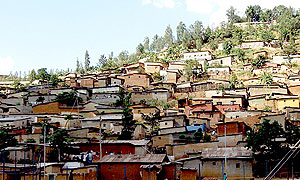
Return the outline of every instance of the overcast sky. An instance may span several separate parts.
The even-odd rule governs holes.
[[[300,5],[296,0],[226,0],[105,0],[4,0],[0,0],[0,74],[9,74],[10,71],[26,71],[45,67],[49,69],[75,69],[77,56],[81,62],[84,60],[85,51],[88,50],[91,58],[91,64],[96,65],[98,57],[102,54],[108,55],[113,50],[115,57],[123,50],[127,50],[131,53],[135,51],[136,46],[147,36],[151,39],[156,34],[163,35],[167,26],[171,25],[174,36],[177,24],[182,21],[188,26],[196,20],[202,21],[206,25],[211,25],[215,26],[220,22],[226,20],[225,12],[230,6],[234,6],[242,14],[248,5],[253,5],[257,4],[264,8],[272,8],[277,5],[291,6],[298,9]]]

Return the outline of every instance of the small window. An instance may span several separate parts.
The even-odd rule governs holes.
[[[236,168],[240,168],[240,163],[236,163]]]
[[[235,101],[231,101],[231,103],[229,104],[234,105],[235,103]]]
[[[137,77],[140,78],[140,76]]]
[[[214,165],[216,165],[216,162],[211,163]]]
[[[210,114],[211,119],[213,116],[213,114]]]
[[[166,125],[169,123],[165,122],[165,126]]]
[[[159,140],[161,140],[161,137],[158,137]]]
[[[217,102],[217,105],[222,105],[222,102]]]
[[[138,110],[138,113],[141,113],[141,110]]]
[[[286,102],[286,100],[283,101]]]
[[[295,102],[295,100],[292,101]]]
[[[103,124],[103,127],[106,127],[106,124]]]
[[[236,118],[239,118],[239,116],[236,116]]]

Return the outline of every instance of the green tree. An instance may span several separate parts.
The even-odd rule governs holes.
[[[209,46],[211,50],[216,51],[214,50],[218,49],[218,45],[216,41],[211,41]]]
[[[177,41],[180,45],[183,41],[184,39],[184,34],[186,30],[186,26],[181,20],[179,24],[178,24],[176,28],[177,32]]]
[[[199,142],[199,141],[203,139],[203,135],[202,130],[200,127],[194,134],[193,139]]]
[[[58,83],[62,81],[59,79],[57,74],[52,74],[50,77],[50,81],[54,87],[57,87]]]
[[[265,56],[261,55],[259,56],[258,57],[251,60],[250,62],[252,66],[252,67],[257,68],[259,68],[263,66],[264,64],[265,66],[266,60]]]
[[[118,57],[119,61],[124,64],[126,64],[128,60],[129,56],[129,52],[126,50],[122,51],[121,51]]]
[[[192,71],[196,68],[197,70],[199,66],[200,68],[200,65],[198,61],[196,60],[185,60],[184,73],[184,75],[188,81],[192,80],[190,79],[194,77],[194,72]]]
[[[193,40],[199,40],[202,44],[203,42],[204,30],[205,30],[203,26],[202,22],[197,20],[197,21],[194,22],[194,24],[190,25],[190,32]]]
[[[4,149],[4,148],[12,146],[13,147],[17,145],[17,141],[13,136],[9,134],[4,130],[0,130],[0,149]]]
[[[56,98],[55,101],[59,102],[63,104],[66,104],[68,106],[72,106],[77,105],[83,101],[84,100],[80,97],[79,97],[77,92],[75,91],[69,91],[71,92],[67,92],[59,93]]]
[[[143,114],[142,112],[142,117],[146,122],[150,124],[151,128],[151,135],[155,134],[157,132],[158,128],[158,122],[161,118],[160,113],[158,110],[157,112],[148,114]]]
[[[100,55],[100,56],[98,60],[98,61],[97,65],[99,69],[100,68],[104,66],[106,66],[108,60],[104,54]]]
[[[235,50],[234,48],[234,53],[238,59],[244,61],[245,59],[245,51],[244,50],[240,48],[236,48]]]
[[[226,15],[229,23],[238,23],[242,21],[242,18],[241,17],[237,15],[237,8],[236,10],[233,6],[229,6],[231,7],[226,11]]]
[[[282,137],[285,134],[283,129],[281,125],[276,121],[275,120],[272,124],[269,120],[264,120],[262,124],[260,124],[257,130],[250,130],[247,135],[246,142],[247,142],[246,147],[252,150],[255,161],[256,159],[256,164],[254,168],[255,175],[264,176],[265,174],[264,170],[266,169],[265,166],[266,161],[273,163],[271,166],[276,164],[276,162],[282,158],[286,151],[286,147],[281,144],[281,142],[277,141],[276,142],[276,138]]]
[[[84,71],[87,72],[90,70],[90,59],[89,55],[88,50],[86,50],[85,55],[84,67]]]
[[[80,73],[81,69],[79,60],[78,59],[77,57],[76,63],[76,67],[75,71],[76,73]]]
[[[261,39],[264,43],[265,44],[270,44],[270,43],[275,37],[273,32],[272,29],[271,29],[267,27],[265,27],[259,34]]]
[[[54,151],[55,153],[53,154],[57,154],[58,159],[56,160],[60,161],[61,159],[61,155],[69,152],[69,149],[68,144],[73,141],[72,140],[69,136],[69,135],[65,129],[57,129],[50,137],[50,146],[54,148],[53,152]]]
[[[154,52],[159,52],[162,48],[163,50],[164,45],[164,41],[163,37],[161,37],[156,34],[153,38],[152,42],[150,46],[151,50],[156,51]]]
[[[295,43],[290,43],[288,44],[283,46],[283,53],[288,56],[288,59],[290,59],[290,55],[295,54],[297,53],[297,49]]]
[[[203,44],[201,40],[196,40],[196,48],[198,51],[202,51],[201,50],[203,46]]]
[[[240,83],[238,80],[237,76],[235,75],[237,74],[233,74],[229,83],[229,89],[235,89]]]
[[[258,22],[260,19],[261,13],[262,15],[262,10],[260,6],[258,5],[251,5],[249,6],[248,6],[245,12],[246,15],[248,20],[252,22]]]
[[[283,5],[278,5],[280,6],[275,6],[272,11],[272,17],[275,21],[276,20],[286,11],[287,11],[288,8],[287,7]]]
[[[37,70],[37,76],[35,76],[39,79],[44,81],[45,80],[49,81],[48,80],[50,79],[50,75],[47,71],[47,68],[41,68]]]
[[[136,54],[139,56],[143,54],[144,52],[144,47],[141,43],[137,46],[136,50]]]
[[[222,45],[223,45],[223,49],[225,53],[225,54],[229,55],[230,54],[233,47],[233,45],[231,41],[227,40],[225,41],[224,41]]]
[[[205,134],[203,138],[204,142],[210,142],[211,140],[211,136],[207,134]]]
[[[31,82],[35,80],[36,80],[37,77],[35,76],[37,76],[35,71],[36,70],[32,69],[29,75],[29,79]]]
[[[45,99],[43,96],[39,96],[36,100],[36,102],[40,102],[43,103]]]
[[[273,14],[272,10],[268,9],[265,10],[264,9],[260,16],[260,20],[264,22],[271,22],[273,18]]]
[[[121,123],[123,127],[121,133],[121,134],[119,137],[119,139],[128,140],[130,140],[135,129],[136,120],[133,120],[133,116],[131,111],[129,108],[131,105],[131,93],[125,92],[122,88],[118,95],[119,97],[119,98],[114,105],[118,107],[123,107],[123,116],[122,123]]]
[[[145,37],[144,42],[144,51],[147,52],[150,50],[150,42],[149,37]]]
[[[165,31],[164,40],[165,46],[167,47],[171,47],[173,44],[174,39],[171,27],[169,26],[171,25],[168,25]]]
[[[186,30],[185,29],[183,36],[182,44],[186,47],[190,47],[192,41],[192,37],[190,31]]]
[[[273,78],[272,73],[264,72],[263,73],[259,78],[260,82],[260,83],[265,85],[269,85],[273,84]]]

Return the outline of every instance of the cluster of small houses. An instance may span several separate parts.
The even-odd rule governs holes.
[[[75,161],[66,163],[53,163],[30,165],[17,165],[6,163],[6,170],[12,169],[22,174],[28,179],[38,175],[42,166],[46,166],[47,179],[68,178],[71,172],[76,179],[177,179],[195,179],[200,177],[215,178],[221,178],[226,171],[228,178],[253,178],[253,159],[251,150],[245,148],[245,140],[247,131],[251,128],[256,128],[258,124],[265,120],[277,121],[285,128],[286,120],[298,125],[300,121],[299,97],[300,93],[300,75],[286,66],[287,60],[291,60],[300,65],[300,56],[272,56],[271,60],[262,67],[252,71],[257,76],[253,78],[241,77],[244,88],[228,89],[230,81],[231,74],[248,70],[250,65],[244,64],[243,69],[233,68],[236,62],[233,57],[214,58],[209,51],[199,52],[185,53],[181,61],[166,63],[147,62],[142,60],[138,63],[93,74],[82,74],[70,73],[60,77],[62,81],[57,89],[46,83],[28,86],[26,92],[20,92],[16,93],[8,87],[2,90],[0,98],[0,126],[9,130],[19,142],[19,147],[8,147],[6,150],[11,152],[10,158],[14,161],[40,159],[32,154],[32,148],[28,148],[28,144],[37,148],[44,147],[40,140],[43,136],[40,122],[46,119],[52,124],[60,128],[65,128],[70,136],[75,141],[70,145],[77,149],[77,154],[93,152],[93,162],[89,164]],[[114,105],[122,88],[131,93],[133,119],[137,121],[132,140],[116,140],[117,135],[121,134],[122,129],[123,109]],[[200,71],[207,64],[207,78],[198,82],[187,82],[184,75],[185,59],[195,59],[201,64]],[[77,91],[78,95],[83,99],[83,103],[71,107],[53,100],[59,93]],[[161,117],[158,121],[158,132],[150,137],[150,129],[141,114],[147,114],[159,112]],[[259,84],[259,75],[266,71],[273,73],[274,84],[268,86]],[[212,137],[210,141],[195,141],[192,137],[197,130]],[[103,133],[110,134],[107,139],[102,140],[102,159],[99,155],[99,129],[101,125]],[[159,105],[151,106],[146,103],[146,102],[169,103],[170,106],[164,108]],[[152,75],[156,73],[162,77],[162,81],[154,81]],[[260,45],[252,41],[246,48],[252,48]],[[269,57],[266,51],[260,51],[254,54],[262,54]],[[66,115],[73,115],[69,121],[65,119]],[[47,153],[52,149],[47,143]],[[34,143],[26,141],[34,138]],[[5,86],[6,82],[0,82],[0,85]],[[37,101],[42,95],[43,101]],[[31,127],[30,133],[27,127]],[[216,67],[212,65],[223,65]]]

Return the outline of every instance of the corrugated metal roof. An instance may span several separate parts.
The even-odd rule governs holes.
[[[161,163],[165,161],[167,157],[166,154],[148,154],[144,156],[140,155],[124,154],[122,155],[108,155],[104,156],[100,162],[103,163],[149,163]]]
[[[232,147],[228,148],[206,148],[201,151],[202,152],[201,156],[204,158],[224,158],[225,156],[228,158],[251,158],[252,156],[252,152],[246,148],[244,147]]]
[[[150,141],[151,140],[103,140],[102,143],[112,143],[110,144],[119,143],[128,143],[132,144],[136,146],[143,146],[147,145]]]

